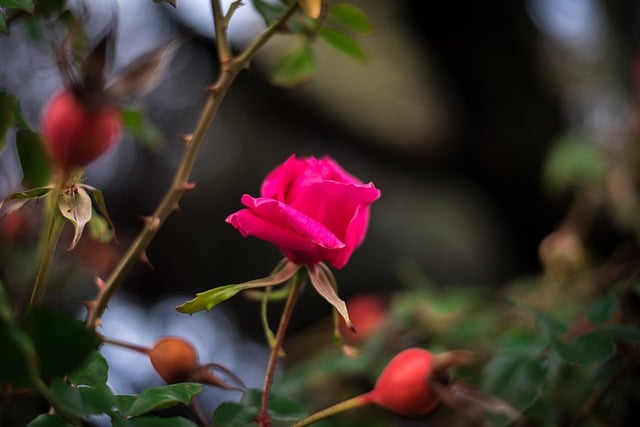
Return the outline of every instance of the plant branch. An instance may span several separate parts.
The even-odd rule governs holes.
[[[290,293],[285,304],[276,335],[271,346],[271,351],[265,375],[265,380],[262,393],[260,410],[256,419],[260,427],[270,427],[271,423],[268,414],[269,395],[272,387],[277,363],[287,329],[296,303],[300,294],[303,282],[306,278],[306,269],[299,269],[291,279]]]
[[[195,186],[189,179],[200,147],[226,93],[238,74],[258,51],[291,16],[297,7],[295,2],[259,36],[254,41],[242,54],[222,66],[221,72],[217,80],[210,88],[210,92],[196,125],[193,134],[185,139],[187,145],[180,164],[175,174],[172,184],[152,215],[148,217],[143,228],[131,244],[101,288],[96,299],[96,304],[87,312],[86,325],[90,328],[95,328],[109,301],[125,277],[132,268],[145,253],[146,249],[162,224],[173,211],[177,209],[178,203],[185,193]],[[212,0],[212,6],[219,5],[218,0]],[[218,39],[219,46],[223,43]]]
[[[228,21],[223,14],[220,0],[211,0],[211,4],[214,23],[214,28],[219,60],[224,70],[225,64],[228,64],[232,57],[230,46],[228,40],[227,32],[228,26]]]
[[[52,191],[47,196],[44,211],[44,220],[38,248],[39,258],[37,270],[28,307],[28,311],[40,303],[44,295],[45,290],[49,273],[56,247],[62,228],[64,221],[58,211],[58,200],[63,189],[65,181],[65,176],[62,172],[57,175]]]
[[[303,427],[311,424],[328,417],[344,411],[357,408],[369,404],[371,400],[369,392],[363,394],[341,402],[317,412],[295,423],[290,427]]]
[[[294,0],[285,10],[281,16],[276,20],[260,35],[238,55],[237,55],[233,61],[233,65],[237,66],[241,64],[242,67],[246,66],[253,57],[282,27],[294,14],[298,7],[298,3]]]

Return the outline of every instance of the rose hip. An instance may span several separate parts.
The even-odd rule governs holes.
[[[52,158],[56,165],[65,171],[84,166],[96,159],[116,143],[121,131],[121,114],[118,107],[111,105],[107,105],[90,108],[81,101],[72,89],[66,89],[54,95],[48,104],[43,115],[42,130],[45,140],[48,145]]]
[[[189,342],[177,337],[165,337],[158,340],[151,348],[148,353],[151,363],[162,379],[168,384],[173,384],[187,381],[190,376],[198,367],[198,358],[196,350]]]
[[[418,416],[426,414],[434,409],[440,402],[438,397],[431,388],[429,381],[433,372],[434,356],[431,352],[418,348],[410,348],[396,355],[388,364],[380,375],[373,389],[369,395],[372,402],[396,413],[407,416]]]

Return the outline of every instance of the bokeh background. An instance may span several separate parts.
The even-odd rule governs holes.
[[[279,37],[236,81],[207,137],[192,176],[197,188],[183,199],[181,212],[171,216],[147,251],[153,270],[140,266],[131,273],[104,318],[104,333],[148,345],[162,334],[183,334],[198,344],[202,359],[214,359],[229,366],[253,366],[256,372],[244,371],[248,383],[259,387],[267,352],[262,340],[257,304],[238,297],[213,312],[189,317],[173,313],[172,308],[200,290],[265,276],[282,256],[267,243],[243,238],[223,220],[240,207],[242,193],[258,194],[262,177],[291,154],[330,156],[363,181],[373,181],[383,194],[372,207],[369,236],[344,269],[335,273],[344,298],[366,291],[393,292],[405,287],[406,271],[417,271],[438,286],[467,285],[496,288],[540,271],[539,243],[563,221],[572,200],[545,181],[545,162],[553,146],[562,139],[579,137],[603,148],[625,143],[634,127],[640,69],[634,62],[640,38],[640,4],[632,0],[530,0],[487,2],[356,1],[376,27],[372,35],[357,37],[369,57],[360,63],[318,42],[313,47],[318,59],[318,76],[298,90],[276,88],[268,82],[276,60],[290,47],[290,41]],[[108,206],[117,227],[119,242],[104,246],[86,239],[72,254],[61,250],[56,284],[47,297],[54,303],[69,306],[94,294],[93,277],[106,275],[141,225],[137,216],[150,213],[168,186],[183,149],[177,135],[190,133],[217,68],[207,1],[180,0],[176,9],[147,0],[68,1],[70,7],[87,15],[87,35],[94,39],[116,23],[117,35],[112,67],[115,71],[177,34],[190,34],[161,84],[151,92],[131,101],[161,133],[148,144],[126,134],[116,149],[87,168],[88,183],[104,190]],[[62,83],[54,62],[50,41],[61,34],[58,28],[41,26],[45,38],[33,38],[33,24],[26,20],[13,22],[10,35],[0,35],[0,89],[19,97],[26,120],[37,130],[43,105]],[[4,282],[17,299],[26,297],[33,254],[26,249],[35,240],[39,207],[34,206],[24,220],[29,225],[16,240],[5,239],[0,266]],[[119,350],[104,350],[112,365],[111,382],[120,392],[133,392],[159,380],[142,359]],[[605,257],[631,232],[605,216],[597,218],[587,237],[592,257]],[[292,335],[330,316],[329,307],[312,292],[306,292],[294,317]],[[0,197],[20,189],[21,173],[10,133],[8,145],[0,155]],[[242,7],[231,26],[231,42],[239,49],[263,26],[250,4]]]

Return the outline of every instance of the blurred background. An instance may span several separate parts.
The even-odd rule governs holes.
[[[276,40],[241,74],[226,98],[202,148],[192,179],[198,185],[181,202],[182,211],[169,217],[147,252],[154,269],[139,266],[130,274],[104,318],[104,334],[145,344],[166,333],[185,335],[197,343],[202,355],[234,368],[248,349],[266,364],[257,304],[238,297],[211,312],[188,317],[173,313],[172,307],[204,289],[266,276],[282,256],[270,245],[256,239],[244,239],[223,219],[239,208],[242,193],[258,194],[262,178],[291,154],[330,156],[363,181],[373,181],[383,195],[372,207],[369,235],[344,269],[335,272],[344,298],[364,292],[392,293],[406,286],[407,271],[416,271],[440,288],[463,284],[494,289],[541,272],[545,256],[539,244],[575,210],[574,178],[588,180],[599,173],[604,160],[629,160],[638,141],[638,91],[640,64],[635,58],[640,36],[640,4],[632,0],[531,0],[488,2],[355,1],[374,23],[374,34],[356,37],[368,55],[365,61],[353,60],[319,42],[314,44],[319,74],[306,85],[294,90],[275,87],[268,82],[275,60],[292,45],[285,36]],[[126,135],[115,150],[87,168],[87,183],[102,189],[118,232],[119,242],[106,245],[85,238],[75,252],[59,251],[58,279],[47,298],[66,306],[94,296],[93,276],[105,277],[140,227],[139,216],[150,214],[166,190],[184,149],[177,136],[191,132],[217,68],[208,1],[180,0],[176,8],[146,0],[95,0],[90,2],[68,1],[68,7],[86,14],[88,37],[93,40],[117,22],[117,35],[112,67],[114,72],[178,33],[190,33],[164,79],[152,92],[131,101],[131,106],[143,112],[157,132],[143,144],[135,135]],[[9,35],[0,35],[0,90],[18,96],[26,120],[37,130],[41,111],[50,96],[63,85],[49,44],[60,30],[25,18],[12,23]],[[594,206],[617,196],[619,210],[593,210],[583,241],[591,258],[605,259],[624,242],[636,254],[634,220],[623,216],[636,182],[622,169],[597,183],[610,191],[584,196]],[[29,250],[36,238],[39,206],[31,206],[18,225],[5,225],[0,267],[4,282],[16,298],[26,298],[34,256]],[[294,316],[292,335],[330,316],[329,308],[315,293],[306,291]],[[246,2],[230,26],[231,41],[238,50],[264,26],[261,19]],[[20,189],[21,175],[10,132],[8,145],[0,155],[0,198]],[[126,374],[128,363],[113,355],[111,383],[122,392],[133,392],[158,379],[150,369],[137,375]],[[248,384],[260,386],[263,369],[258,362],[254,373],[246,372]]]

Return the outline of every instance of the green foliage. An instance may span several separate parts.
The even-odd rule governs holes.
[[[245,392],[240,402],[226,402],[219,406],[214,415],[214,422],[217,427],[238,427],[255,425],[255,419],[259,412],[262,393],[261,390],[251,389]],[[289,426],[297,420],[301,419],[307,415],[306,410],[297,403],[285,397],[275,394],[271,394],[269,401],[269,415],[274,426]]]
[[[16,145],[23,173],[23,184],[27,187],[38,187],[46,185],[50,182],[52,172],[49,163],[47,149],[39,134],[29,130],[22,129],[17,131],[16,136]]]
[[[543,173],[544,182],[553,193],[561,194],[579,186],[601,186],[604,179],[605,168],[599,148],[592,142],[578,135],[569,134],[557,140],[548,152]]]
[[[157,149],[161,147],[164,142],[164,136],[160,129],[159,129],[152,124],[142,112],[136,109],[129,108],[122,110],[122,122],[124,130],[145,146],[151,149]]]
[[[71,427],[74,425],[69,422],[63,418],[59,416],[47,414],[42,414],[28,424],[27,427]]]
[[[30,13],[34,12],[35,6],[35,0],[0,0],[0,7],[11,8],[17,8],[25,11]]]
[[[202,385],[190,383],[182,383],[180,384],[175,384],[159,387],[152,387],[145,390],[132,402],[130,407],[125,411],[124,415],[128,417],[133,417],[145,414],[154,411],[174,406],[180,403],[187,405],[191,398],[202,391]]]
[[[349,56],[362,61],[366,59],[366,55],[364,51],[357,42],[343,32],[330,28],[322,28],[319,34],[328,43],[341,52]]]
[[[355,5],[347,3],[340,3],[332,6],[329,11],[329,17],[335,22],[342,25],[350,30],[364,34],[368,34],[373,32],[373,26],[371,22],[364,12]]]
[[[291,51],[282,61],[272,74],[271,83],[277,86],[288,88],[296,87],[307,82],[313,78],[316,72],[317,64],[311,49],[305,42]]]

